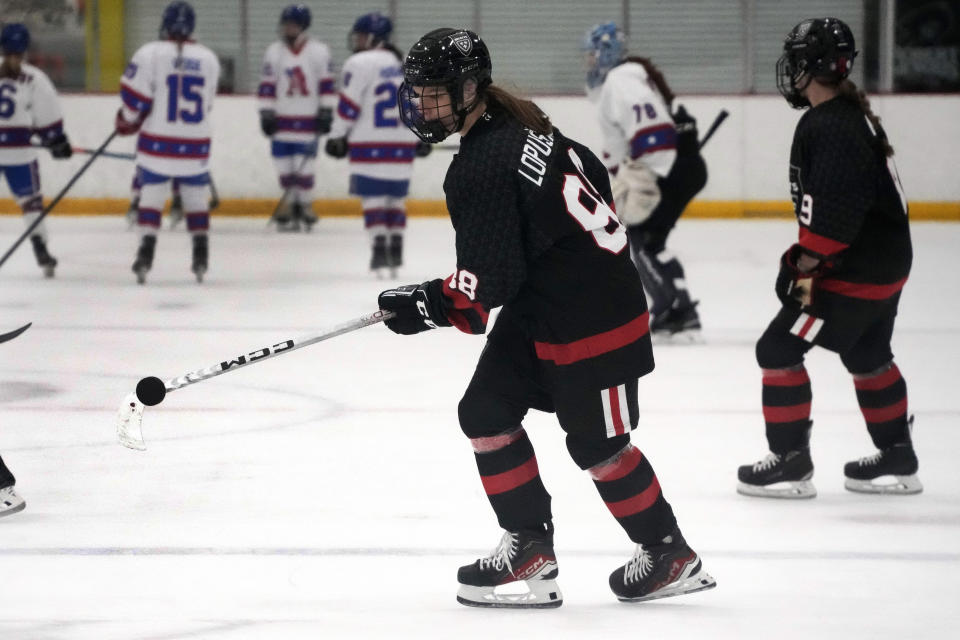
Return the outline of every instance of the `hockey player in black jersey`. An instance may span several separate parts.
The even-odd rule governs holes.
[[[379,298],[380,308],[397,313],[386,325],[396,333],[409,334],[452,325],[469,334],[484,334],[491,309],[502,308],[459,407],[460,425],[473,447],[481,481],[505,534],[494,553],[458,570],[459,602],[473,606],[512,607],[552,607],[561,605],[549,494],[541,481],[533,448],[521,424],[529,408],[557,413],[573,461],[589,473],[608,508],[638,547],[632,559],[610,575],[610,587],[622,601],[639,601],[702,590],[716,585],[683,537],[649,462],[628,439],[639,418],[638,379],[654,369],[646,304],[639,277],[630,260],[626,232],[610,206],[612,197],[605,167],[586,147],[563,136],[536,105],[491,84],[491,61],[485,44],[473,31],[438,28],[419,39],[405,60],[399,103],[402,120],[425,142],[436,143],[459,131],[462,142],[443,183],[456,238],[457,268],[450,277],[384,291]],[[523,581],[530,591],[511,595],[498,592],[497,586]]]
[[[916,474],[918,466],[911,439],[912,417],[908,417],[906,385],[894,361],[890,344],[901,291],[911,270],[912,252],[906,203],[892,159],[893,150],[865,95],[847,78],[856,55],[854,37],[848,26],[834,17],[801,21],[788,35],[777,67],[778,87],[792,107],[808,109],[797,124],[790,159],[791,193],[799,226],[799,240],[783,254],[775,288],[783,306],[756,344],[756,355],[763,372],[762,402],[770,455],[756,463],[738,468],[740,494],[798,499],[816,496],[809,448],[811,388],[803,355],[815,345],[837,352],[853,378],[857,398],[877,453],[845,465],[846,489],[862,492],[912,494],[923,490]]]

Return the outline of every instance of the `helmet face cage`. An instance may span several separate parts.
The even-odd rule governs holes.
[[[4,55],[18,55],[22,54],[28,49],[30,42],[30,35],[25,25],[21,23],[9,23],[3,27],[0,33],[0,47]]]
[[[483,92],[491,82],[491,64],[488,50],[482,40],[474,32],[446,28],[432,31],[419,40],[411,49],[404,63],[404,81],[398,93],[398,103],[401,119],[422,141],[436,144],[462,128],[468,114],[481,103]],[[473,97],[467,102],[464,91],[468,86],[474,91]]]
[[[602,84],[608,72],[623,60],[626,54],[626,36],[613,21],[592,26],[585,35],[581,47],[586,54],[586,61],[587,71],[586,84],[589,89],[595,89]]]
[[[826,84],[837,84],[849,75],[857,53],[853,33],[844,22],[835,18],[805,20],[792,29],[785,39],[783,52],[776,65],[777,87],[783,97],[795,108],[803,108],[810,105],[803,92],[814,78]]]
[[[162,38],[177,40],[188,40],[195,28],[195,13],[192,7],[189,3],[179,1],[170,3],[165,9],[163,14],[160,34]]]

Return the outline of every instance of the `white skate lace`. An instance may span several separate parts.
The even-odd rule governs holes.
[[[649,553],[640,545],[638,545],[634,556],[627,564],[625,568],[624,583],[629,584],[634,581],[642,580],[653,568],[653,560]]]
[[[859,460],[859,466],[871,466],[877,464],[881,460],[883,453],[878,451],[878,452],[870,456],[864,457]]]
[[[772,467],[780,461],[780,455],[773,453],[769,453],[765,458],[757,462],[753,466],[753,471],[758,472],[763,471]]]
[[[502,571],[505,565],[512,574],[512,567],[510,559],[516,553],[518,544],[518,538],[517,534],[506,530],[497,548],[487,557],[479,560],[481,570],[491,567],[498,571]]]

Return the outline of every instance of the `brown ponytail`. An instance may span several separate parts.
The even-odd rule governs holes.
[[[548,116],[532,101],[517,97],[501,87],[494,85],[489,85],[483,90],[488,104],[498,106],[511,114],[527,128],[540,135],[550,135],[553,131],[553,126]]]
[[[857,104],[866,117],[870,122],[882,145],[885,155],[889,157],[894,155],[894,149],[890,144],[883,129],[880,125],[880,118],[873,113],[870,104],[869,100],[864,92],[848,79],[844,79],[839,83],[838,90],[841,97]]]
[[[675,95],[670,88],[662,72],[654,65],[650,59],[636,56],[632,56],[625,59],[629,62],[640,64],[645,70],[648,76],[663,97],[667,106],[671,108]]]

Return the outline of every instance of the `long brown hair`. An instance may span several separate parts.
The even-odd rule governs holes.
[[[880,118],[874,114],[871,108],[869,100],[864,91],[858,88],[856,84],[848,79],[843,79],[838,86],[838,90],[841,97],[857,104],[871,124],[882,145],[885,155],[889,157],[894,155],[894,149],[887,139],[886,134],[880,125]]]
[[[488,104],[496,105],[510,113],[527,128],[540,135],[550,135],[553,131],[553,126],[549,118],[534,102],[519,97],[496,85],[489,85],[482,91]]]
[[[626,59],[629,62],[640,64],[663,97],[665,102],[668,107],[672,107],[672,103],[675,97],[675,95],[670,88],[663,74],[652,62],[649,58],[635,56],[631,56]]]

